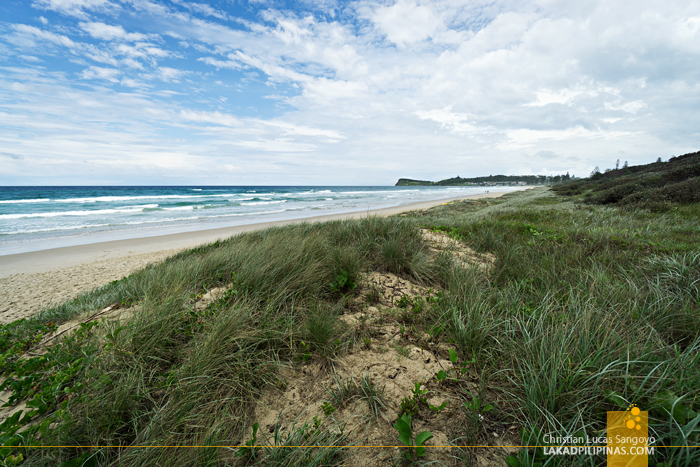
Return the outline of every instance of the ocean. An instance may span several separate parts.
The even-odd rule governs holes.
[[[0,187],[0,255],[10,254],[111,240],[143,237],[263,222],[398,206],[415,202],[464,196],[486,192],[484,187],[295,186],[144,186],[86,187]],[[505,187],[488,187],[489,191],[511,191]]]

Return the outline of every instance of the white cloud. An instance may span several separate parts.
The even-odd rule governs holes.
[[[110,41],[113,40],[142,41],[147,39],[146,35],[138,33],[127,33],[121,25],[114,26],[99,22],[82,22],[78,25],[94,38]]]
[[[619,131],[589,130],[581,126],[576,126],[562,130],[537,130],[525,129],[509,130],[505,132],[509,140],[499,144],[499,149],[513,149],[530,147],[536,144],[563,141],[570,141],[590,139],[600,139],[611,140],[631,135],[631,132]]]
[[[76,43],[66,36],[37,28],[33,26],[22,24],[13,24],[12,29],[18,33],[10,38],[13,43],[31,48],[36,47],[36,41],[44,41],[70,48],[78,47]]]
[[[425,40],[434,36],[437,31],[444,28],[444,23],[429,6],[419,5],[414,2],[404,0],[400,0],[390,6],[381,6],[375,9],[370,18],[390,41],[401,47]]]
[[[268,152],[285,153],[308,152],[312,152],[319,148],[315,144],[297,143],[284,138],[279,139],[271,140],[247,140],[231,141],[230,144],[244,148]]]
[[[333,140],[345,139],[345,136],[336,131],[330,130],[326,130],[304,126],[278,121],[269,121],[255,120],[259,123],[268,126],[278,128],[284,131],[285,134],[289,135],[312,136],[323,136]]]
[[[473,120],[473,116],[452,112],[451,111],[451,107],[447,107],[440,110],[420,111],[416,111],[416,115],[423,120],[431,120],[440,123],[442,127],[456,133],[463,133],[467,134],[472,133],[476,133],[481,131],[485,131],[485,129],[480,129],[469,122]]]
[[[158,76],[162,81],[171,82],[178,82],[178,79],[186,73],[185,71],[173,68],[167,67],[158,67]]]
[[[90,66],[89,68],[85,70],[80,74],[83,79],[101,79],[116,83],[120,81],[117,77],[122,73],[118,70],[113,68],[106,68],[94,66]]]
[[[215,17],[221,19],[228,19],[228,15],[221,11],[214,9],[210,5],[202,3],[197,3],[189,1],[181,0],[171,0],[172,2],[177,4],[193,12],[200,13],[209,16]]]
[[[203,57],[196,59],[205,63],[218,69],[230,69],[239,70],[245,67],[239,61],[235,60],[230,60],[226,61],[218,60],[212,57]]]
[[[640,110],[649,106],[642,101],[633,101],[622,104],[618,102],[613,103],[605,102],[605,109],[610,110],[620,110],[629,113],[636,114]]]
[[[525,106],[540,107],[550,104],[567,104],[578,96],[585,93],[585,91],[579,90],[575,90],[566,88],[556,91],[545,90],[536,92],[537,101],[525,104]],[[595,95],[595,92],[592,92],[588,95]]]
[[[35,0],[33,6],[59,12],[66,15],[83,19],[87,19],[89,15],[86,11],[105,10],[113,10],[118,8],[118,5],[114,4],[107,0]]]
[[[25,55],[19,55],[18,57],[26,61],[35,63],[42,62],[43,60],[35,56]]]

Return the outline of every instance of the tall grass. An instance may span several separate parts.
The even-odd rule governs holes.
[[[477,250],[494,254],[497,260],[488,276],[464,268],[453,272],[448,294],[435,312],[435,316],[447,321],[450,338],[467,356],[476,356],[479,368],[499,367],[493,380],[526,429],[523,436],[540,445],[544,433],[559,437],[579,433],[599,436],[605,428],[605,411],[623,410],[632,402],[650,412],[650,432],[664,444],[697,445],[700,440],[700,402],[700,366],[691,371],[687,365],[699,365],[700,321],[698,243],[690,247],[685,239],[680,241],[679,231],[690,227],[687,219],[656,215],[654,225],[645,224],[648,215],[602,208],[580,209],[571,202],[561,202],[550,193],[533,191],[507,202],[479,209],[466,205],[449,206],[419,217],[423,223],[456,228]],[[659,448],[655,460],[666,465],[694,465],[700,463],[700,449]],[[574,460],[546,459],[546,465],[591,465],[589,456]],[[668,408],[675,403],[680,408],[674,413]]]
[[[368,218],[357,221],[340,221],[323,224],[301,224],[251,233],[185,252],[41,314],[29,322],[67,319],[115,303],[138,305],[136,314],[126,322],[102,324],[104,335],[109,335],[110,350],[96,352],[82,371],[81,378],[97,378],[101,383],[87,386],[79,399],[71,400],[71,409],[64,414],[60,428],[50,433],[52,444],[79,446],[124,446],[120,449],[62,449],[26,452],[36,464],[52,465],[87,452],[101,464],[158,465],[208,465],[225,455],[211,449],[202,461],[200,451],[173,447],[141,448],[137,446],[235,445],[243,442],[255,402],[263,387],[274,383],[278,366],[292,362],[307,350],[328,357],[351,346],[353,337],[338,324],[338,295],[330,285],[342,270],[354,282],[364,271],[377,269],[400,272],[423,281],[438,280],[439,268],[426,267],[426,259],[421,257],[422,240],[414,220]],[[204,310],[194,308],[194,299],[212,287],[228,287],[227,297]],[[375,411],[382,400],[377,393],[364,394]],[[389,244],[400,254],[400,261],[386,250]],[[277,464],[277,453],[269,452],[270,463]],[[362,388],[368,391],[375,386],[366,384]]]

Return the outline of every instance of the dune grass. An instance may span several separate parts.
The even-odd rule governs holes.
[[[8,448],[0,453],[9,463],[20,456],[29,465],[187,465],[300,465],[341,465],[353,449],[339,449],[347,441],[342,430],[316,430],[303,424],[272,434],[271,445],[308,445],[305,449],[265,448],[244,459],[227,446],[243,444],[249,438],[255,401],[267,385],[279,385],[279,367],[298,364],[308,357],[331,359],[362,345],[357,333],[339,321],[352,287],[368,271],[394,272],[426,286],[442,286],[445,292],[426,306],[425,330],[445,329],[438,337],[456,347],[462,359],[475,361],[474,367],[493,394],[492,422],[521,426],[523,443],[537,445],[545,434],[603,436],[606,410],[623,410],[632,402],[650,413],[650,430],[660,447],[700,445],[700,234],[700,220],[680,212],[653,213],[579,204],[543,189],[511,194],[499,200],[459,202],[393,217],[294,225],[244,234],[185,252],[42,313],[0,328],[0,347],[5,386],[29,401],[30,416],[2,424],[3,444],[85,446],[72,448]],[[129,321],[86,325],[42,356],[21,360],[16,358],[56,323],[95,312],[112,304],[138,309]],[[428,227],[444,230],[480,252],[493,254],[497,258],[487,274],[430,252],[419,230]],[[652,465],[691,466],[700,464],[699,449],[658,447]],[[365,397],[375,418],[383,404],[379,387],[363,379],[350,397]],[[228,292],[205,309],[195,307],[196,298],[215,287],[225,287]],[[599,465],[601,458],[545,458],[545,465]],[[454,436],[478,439],[483,433],[458,433]],[[455,464],[473,460],[468,449]],[[33,419],[36,424],[20,433],[19,428]],[[314,448],[311,439],[330,447]]]

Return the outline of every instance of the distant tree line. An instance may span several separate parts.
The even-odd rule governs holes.
[[[564,182],[576,178],[567,173],[565,174],[552,176],[542,175],[492,175],[479,177],[463,178],[459,176],[435,182],[402,178],[397,182],[395,186],[445,186],[478,185],[507,184],[524,183],[528,185],[534,185],[555,184]]]

